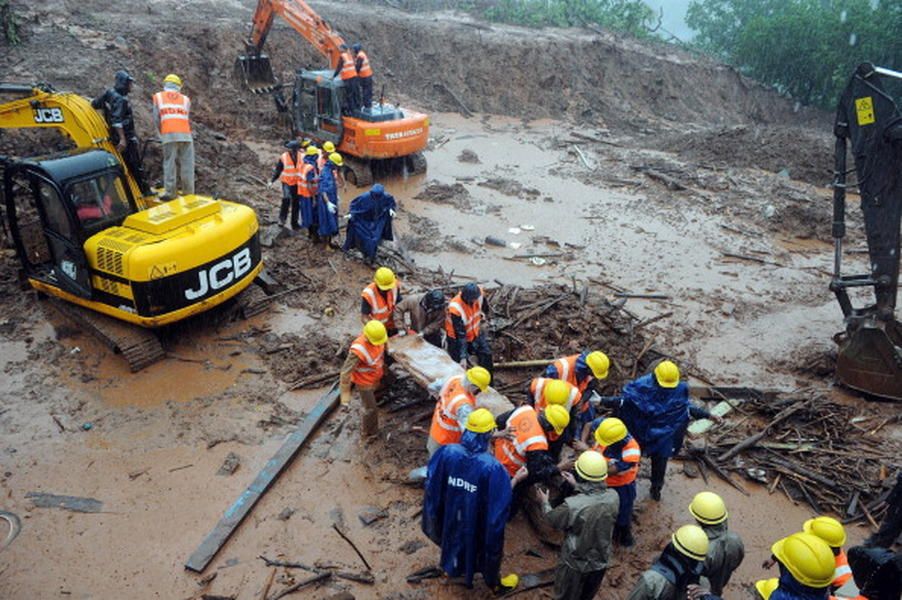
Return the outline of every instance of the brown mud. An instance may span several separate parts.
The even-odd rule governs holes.
[[[477,280],[489,289],[587,287],[596,301],[620,305],[649,323],[627,344],[588,312],[566,305],[526,321],[495,340],[497,354],[507,360],[546,358],[592,345],[612,351],[618,383],[646,365],[623,364],[647,343],[676,358],[697,381],[782,389],[816,386],[870,418],[893,418],[894,405],[869,403],[831,384],[832,334],[841,328],[840,312],[827,287],[831,266],[829,168],[829,117],[803,109],[718,64],[666,47],[580,30],[533,30],[480,24],[455,13],[417,14],[345,3],[317,2],[313,6],[349,38],[365,40],[387,99],[432,113],[428,174],[384,181],[399,203],[395,250],[383,256],[403,272],[407,263],[423,269],[405,288]],[[444,580],[408,585],[405,575],[437,561],[438,551],[419,531],[420,490],[400,484],[408,469],[423,463],[431,401],[401,373],[384,399],[381,438],[365,445],[359,438],[359,406],[334,413],[206,571],[212,582],[184,571],[183,562],[313,405],[323,390],[288,390],[301,378],[339,368],[347,342],[359,331],[359,293],[373,273],[357,259],[291,236],[279,238],[263,255],[269,272],[292,291],[250,321],[236,320],[231,306],[163,332],[168,359],[137,374],[128,373],[122,360],[17,287],[15,254],[4,249],[0,264],[0,507],[23,517],[23,532],[0,556],[0,598],[258,598],[271,572],[258,555],[362,571],[362,563],[330,527],[337,521],[374,566],[373,586],[335,579],[307,596],[321,599],[346,588],[359,598],[490,598],[484,587],[469,591]],[[13,2],[22,21],[24,45],[4,50],[0,65],[5,81],[45,81],[90,95],[101,92],[117,67],[127,66],[139,81],[134,94],[139,131],[150,132],[150,96],[167,71],[179,71],[193,100],[200,190],[251,204],[265,229],[277,222],[278,194],[264,187],[285,135],[269,98],[242,93],[230,75],[254,1],[153,0],[134,3],[50,1],[35,5]],[[750,498],[715,479],[707,486],[674,461],[662,503],[647,500],[647,479],[640,479],[636,548],[618,551],[599,598],[622,599],[676,526],[688,521],[687,506],[694,492],[709,487],[724,496],[748,556],[728,589],[728,598],[746,598],[772,542],[812,515],[808,507],[749,483]],[[556,551],[542,546],[521,514],[507,530],[504,570],[535,572],[554,566]],[[321,61],[286,25],[277,21],[268,45],[280,75]],[[84,514],[35,507],[25,494],[34,491],[90,497],[103,501],[102,513]],[[860,219],[851,207],[850,247],[864,248]],[[305,575],[279,568],[271,594]],[[512,386],[537,371],[499,372],[499,385]],[[150,144],[147,158],[152,176],[159,177],[159,145]],[[240,459],[232,476],[215,475],[230,452]],[[376,507],[387,515],[367,527],[357,516]],[[879,439],[900,439],[899,423],[887,422]],[[665,295],[665,299],[616,298],[621,293]],[[15,136],[0,133],[0,148],[9,153]],[[868,528],[849,526],[852,541],[866,537]],[[453,95],[477,115],[464,119]],[[852,254],[850,264],[866,269],[865,255]],[[342,192],[341,210],[359,189]],[[487,237],[504,239],[505,247],[485,243]]]

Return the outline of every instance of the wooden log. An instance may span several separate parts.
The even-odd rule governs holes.
[[[284,589],[267,599],[270,600],[278,600],[306,586],[328,579],[332,576],[331,572],[324,572],[297,583]]]
[[[308,414],[297,430],[290,435],[276,453],[266,464],[251,484],[227,510],[214,528],[189,558],[185,565],[187,569],[199,573],[203,571],[262,497],[288,465],[319,426],[338,404],[339,394],[336,384],[325,394]]]
[[[548,359],[541,359],[503,362],[494,364],[494,368],[499,369],[532,368],[537,367],[546,366],[554,361],[553,357]]]
[[[794,404],[782,410],[759,432],[750,436],[738,443],[731,449],[723,453],[717,458],[718,462],[724,462],[735,456],[739,453],[753,446],[767,435],[769,429],[810,404],[810,401],[802,401],[804,402]]]

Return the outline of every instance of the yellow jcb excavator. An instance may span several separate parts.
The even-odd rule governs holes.
[[[0,156],[3,179],[3,210],[25,281],[36,290],[65,301],[54,304],[126,357],[135,371],[165,356],[158,339],[149,329],[174,323],[223,303],[251,284],[262,268],[256,212],[244,205],[191,194],[161,204],[155,196],[143,197],[110,138],[107,123],[84,96],[56,91],[52,87],[0,83],[0,129],[54,129],[71,139],[76,149],[32,158]]]

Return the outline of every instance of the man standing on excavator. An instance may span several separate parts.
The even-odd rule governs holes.
[[[332,78],[339,77],[346,89],[344,108],[345,113],[351,113],[357,110],[360,105],[359,99],[360,85],[355,61],[351,54],[349,47],[345,44],[341,44],[340,48],[341,52]]]
[[[360,42],[353,44],[352,48],[355,56],[355,66],[359,82],[359,86],[361,95],[361,108],[368,109],[372,107],[373,89],[373,72],[369,62],[367,54],[363,51]]]
[[[146,196],[151,195],[151,190],[147,184],[142,162],[138,139],[136,133],[132,108],[127,96],[131,90],[132,83],[136,80],[125,70],[120,70],[115,73],[114,87],[106,90],[104,93],[92,100],[91,106],[98,110],[102,109],[111,131],[111,139],[137,183],[142,194]]]
[[[165,193],[165,199],[172,199],[177,196],[179,189],[177,182],[184,194],[194,194],[194,149],[190,118],[191,103],[189,97],[181,93],[182,81],[177,74],[168,74],[163,81],[163,91],[154,94],[153,99],[154,119],[163,149],[163,174]]]

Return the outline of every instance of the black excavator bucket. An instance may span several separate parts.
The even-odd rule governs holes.
[[[854,331],[838,334],[835,339],[839,344],[836,369],[837,378],[844,384],[850,387],[875,396],[902,401],[902,324],[895,320],[877,321],[859,327]]]
[[[235,66],[235,77],[245,86],[251,91],[255,93],[266,93],[272,90],[278,83],[274,75],[271,62],[269,56],[263,53],[255,55],[251,54],[241,55],[236,59]]]

